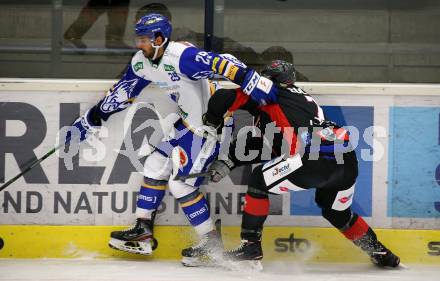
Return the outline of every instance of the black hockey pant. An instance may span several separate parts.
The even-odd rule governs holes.
[[[305,189],[316,188],[315,199],[316,203],[322,210],[322,215],[335,227],[343,232],[349,229],[358,220],[358,216],[352,212],[350,207],[353,199],[354,186],[358,173],[358,163],[355,152],[354,151],[343,154],[343,164],[339,164],[333,159],[320,158],[317,160],[309,160],[307,155],[302,158],[303,165],[298,169],[268,185],[267,186],[262,170],[267,171],[262,164],[256,167],[251,174],[247,192],[245,205],[242,220],[242,225],[241,238],[247,240],[260,240],[264,222],[269,212],[269,201],[268,197],[269,193],[279,193],[294,188],[297,190]]]

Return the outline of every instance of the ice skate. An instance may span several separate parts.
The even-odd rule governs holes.
[[[191,267],[208,266],[218,266],[219,261],[222,257],[223,248],[223,244],[221,240],[220,235],[217,231],[213,230],[203,236],[198,244],[182,250],[182,258],[181,263],[185,266]]]
[[[254,241],[242,240],[240,245],[235,249],[228,251],[224,252],[224,266],[232,270],[242,270],[259,271],[263,270],[263,267],[261,261],[263,257],[262,247],[260,241]]]
[[[372,263],[380,267],[386,267],[393,268],[400,267],[400,258],[394,254],[388,249],[385,247],[379,242],[377,242],[376,249],[370,253],[369,253]]]
[[[372,263],[380,267],[391,268],[395,268],[399,267],[400,262],[400,258],[394,254],[381,243],[377,239],[376,235],[371,228],[370,228],[366,234],[361,238],[357,240],[353,241],[355,245],[359,247],[370,256]]]
[[[119,231],[115,231],[111,232],[111,239],[109,242],[109,246],[115,249],[131,253],[145,255],[151,255],[153,251],[157,246],[157,240],[153,236],[152,226],[153,224],[151,220],[147,219],[142,219],[138,218],[135,225],[127,230]]]

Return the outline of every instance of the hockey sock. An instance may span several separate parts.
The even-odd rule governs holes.
[[[167,181],[153,179],[145,177],[139,193],[137,197],[137,202],[136,217],[140,218],[151,219],[151,215],[153,211],[157,210],[159,206],[162,201],[165,194],[165,190],[167,185]]]
[[[269,199],[267,195],[252,195],[247,193],[245,197],[245,202],[242,219],[241,230],[241,237],[242,239],[255,242],[261,240],[262,232],[264,223],[268,215],[269,211]]]
[[[349,209],[342,211],[337,211],[330,209],[323,209],[323,216],[334,226],[339,229],[344,236],[348,239],[352,241],[355,245],[359,247],[369,255],[372,256],[376,252],[381,252],[386,251],[386,248],[378,241],[375,233],[369,225],[364,221],[362,217],[353,212]]]
[[[353,214],[349,221],[344,227],[340,228],[340,230],[344,236],[348,239],[352,241],[356,241],[365,236],[370,228],[368,224],[364,221],[362,217],[354,213]]]
[[[353,242],[357,246],[370,255],[377,251],[379,252],[386,250],[381,243],[377,240],[377,236],[370,226],[364,221],[362,217],[354,213],[348,224],[344,228],[340,229],[344,236]]]
[[[210,217],[210,213],[207,201],[203,194],[197,190],[183,197],[177,199],[180,204],[185,215],[191,224],[199,235],[203,235],[213,230],[214,226]]]

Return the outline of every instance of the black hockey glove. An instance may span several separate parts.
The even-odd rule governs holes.
[[[235,167],[235,164],[229,159],[227,160],[215,160],[208,169],[208,171],[211,175],[210,180],[213,182],[218,182],[229,174],[231,170]]]
[[[221,134],[222,133],[222,129],[224,125],[224,119],[222,118],[217,118],[207,112],[208,113],[203,114],[202,117],[203,124],[210,127],[214,128],[217,132],[217,134]]]

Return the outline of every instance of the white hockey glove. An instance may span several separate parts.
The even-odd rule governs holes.
[[[208,170],[208,171],[211,175],[210,180],[213,182],[218,182],[229,174],[231,170],[235,167],[235,164],[229,159],[227,160],[215,160],[211,165]]]
[[[84,140],[91,134],[96,133],[101,125],[101,121],[99,119],[99,123],[98,125],[94,125],[90,115],[91,110],[88,110],[84,115],[76,119],[74,122],[67,131],[66,136],[65,143],[70,143],[71,139],[76,139],[76,141],[80,142]]]

